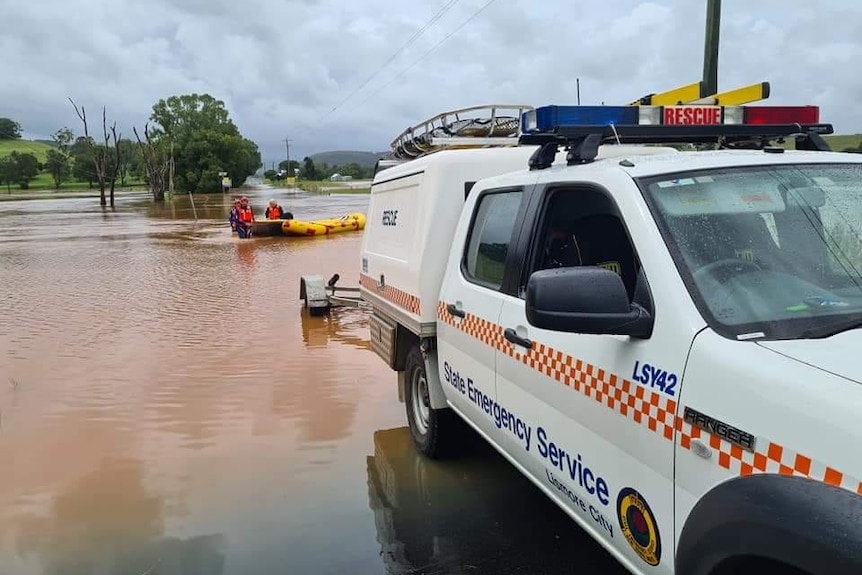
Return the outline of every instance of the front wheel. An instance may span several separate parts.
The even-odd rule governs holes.
[[[453,426],[452,415],[449,409],[435,409],[431,408],[429,387],[424,358],[418,346],[414,346],[409,353],[406,360],[406,379],[405,400],[408,424],[414,443],[419,451],[430,458],[439,458],[447,452],[451,443],[450,435]]]

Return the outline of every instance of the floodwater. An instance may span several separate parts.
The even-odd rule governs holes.
[[[301,274],[340,275],[342,285],[356,285],[361,232],[318,238],[235,238],[226,225],[227,206],[223,195],[186,197],[156,207],[145,194],[123,194],[114,210],[100,208],[95,198],[0,202],[0,276],[3,290],[0,335],[0,573],[20,575],[315,574],[490,573],[623,573],[617,564],[500,457],[465,428],[464,456],[444,464],[423,459],[413,451],[393,373],[369,350],[367,312],[342,308],[323,318],[306,316],[298,297]],[[259,214],[272,194],[299,219],[334,216],[367,209],[367,195],[290,196],[263,187],[247,192]]]

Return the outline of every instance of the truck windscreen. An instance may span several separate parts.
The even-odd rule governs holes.
[[[777,339],[824,337],[862,323],[862,167],[858,164],[810,164],[709,170],[643,179],[639,181],[677,266],[700,311],[714,329],[726,336]]]

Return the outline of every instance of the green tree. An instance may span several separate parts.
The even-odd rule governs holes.
[[[56,144],[59,151],[65,155],[69,155],[70,148],[74,141],[74,134],[71,129],[65,127],[52,134],[52,139]]]
[[[70,155],[71,147],[74,140],[74,134],[68,127],[64,127],[56,132],[51,136],[56,145],[56,149],[48,151],[45,167],[52,177],[56,189],[60,188],[62,184],[68,177],[71,171],[71,165],[72,163]]]
[[[0,117],[0,140],[9,140],[21,138],[21,128],[20,124],[8,118]]]
[[[301,168],[301,165],[299,161],[293,160],[288,161],[283,159],[278,165],[278,169],[286,171],[289,177],[293,177],[295,173],[295,169]]]
[[[221,191],[220,171],[226,171],[236,187],[240,185],[261,167],[260,153],[256,144],[243,137],[231,119],[223,102],[207,94],[188,94],[161,100],[154,105],[151,120],[159,126],[152,134],[158,140],[165,139],[172,144],[175,187],[185,192]]]
[[[364,171],[362,167],[357,163],[353,162],[354,163],[349,163],[342,166],[336,166],[334,170],[344,176],[349,176],[355,179],[360,179],[364,176]]]
[[[63,154],[57,150],[52,149],[47,152],[45,166],[46,170],[51,174],[55,188],[59,189],[63,182],[68,178],[70,171],[70,160],[69,156]]]
[[[3,169],[7,172],[4,176],[8,186],[12,183],[17,183],[21,189],[29,189],[29,183],[39,172],[39,163],[37,158],[31,153],[22,153],[14,150],[7,158],[10,164]]]
[[[319,179],[318,172],[315,166],[314,162],[311,158],[306,156],[303,160],[303,166],[301,170],[301,175],[303,179],[308,180],[315,180]]]
[[[0,158],[0,184],[7,186],[7,193],[11,193],[11,184],[17,182],[17,167],[13,159],[9,156]]]
[[[72,159],[72,174],[75,179],[82,182],[87,182],[90,189],[96,181],[96,175],[94,167],[94,150],[95,144],[91,137],[80,136],[75,141],[70,148],[70,155]]]
[[[140,162],[139,156],[140,152],[136,148],[130,139],[122,139],[118,141],[119,153],[119,169],[118,174],[121,186],[125,186],[127,180],[131,175],[135,174]]]

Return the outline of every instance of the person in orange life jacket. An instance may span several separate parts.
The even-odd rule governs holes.
[[[252,237],[252,225],[255,221],[253,212],[247,197],[243,197],[240,202],[239,213],[239,219],[237,223],[237,230],[239,237],[244,238]]]
[[[271,220],[282,219],[284,214],[283,210],[278,204],[275,199],[271,199],[267,208],[265,212],[265,217]]]

